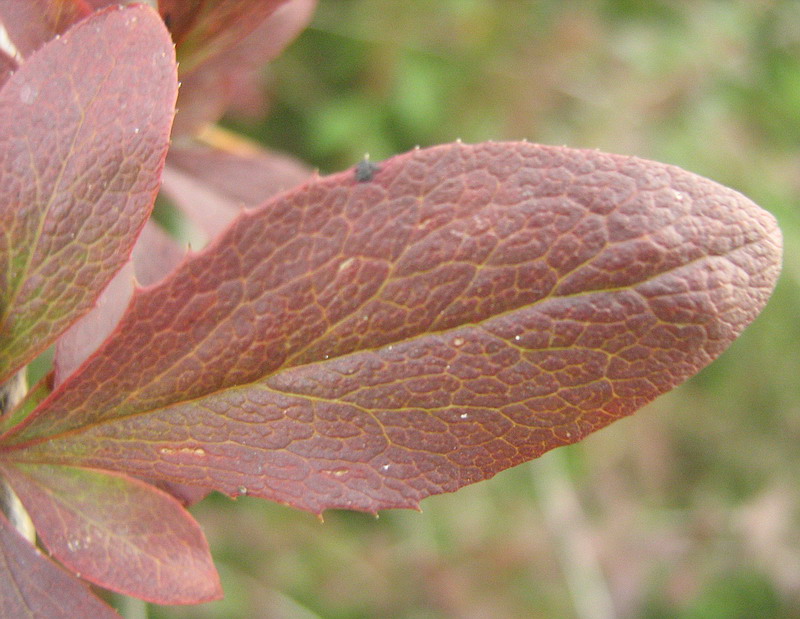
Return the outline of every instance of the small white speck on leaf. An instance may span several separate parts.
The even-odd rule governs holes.
[[[201,448],[181,447],[171,448],[173,447],[163,447],[158,451],[163,455],[186,454],[198,456],[205,456],[206,454],[205,450]]]
[[[337,270],[339,272],[340,272],[346,269],[352,264],[353,264],[355,260],[352,256],[343,261],[339,266]]]

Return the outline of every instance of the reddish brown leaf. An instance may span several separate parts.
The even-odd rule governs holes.
[[[150,219],[145,226],[133,250],[132,256],[137,281],[145,287],[156,283],[162,279],[180,263],[187,253],[187,249],[178,243]]]
[[[235,106],[240,110],[245,104],[258,108],[262,117],[265,111],[261,81],[265,64],[277,56],[309,23],[316,5],[316,0],[289,0],[280,6],[254,30],[236,44],[214,56],[197,69],[187,74],[182,71],[180,92],[177,106],[181,113],[177,114],[172,136],[187,134],[192,136],[209,123],[216,122],[230,107]]]
[[[193,240],[193,247],[197,245],[197,239],[202,239],[200,246],[224,230],[243,210],[244,204],[232,201],[199,178],[166,164],[162,176],[162,195],[166,197],[186,215],[189,223],[193,225],[191,236]]]
[[[171,495],[185,507],[193,505],[205,498],[211,491],[210,489],[202,488],[160,480],[143,480],[148,483],[166,492]]]
[[[187,74],[214,56],[232,47],[256,28],[286,0],[260,0],[256,2],[249,0],[159,0],[159,11],[168,25],[176,45],[182,75]]]
[[[688,378],[721,353],[766,304],[779,270],[782,242],[774,219],[740,194],[675,167],[628,157],[522,143],[455,144],[409,153],[381,163],[370,181],[357,182],[354,170],[313,181],[239,217],[226,234],[158,286],[136,294],[128,312],[106,345],[29,417],[24,427],[5,439],[3,459],[33,462],[78,464],[270,498],[316,512],[339,506],[370,511],[390,507],[412,507],[429,494],[451,491],[583,437],[638,408]]]
[[[32,55],[0,90],[0,230],[0,353],[0,381],[43,350],[76,319],[87,312],[118,269],[128,260],[133,245],[150,212],[165,157],[176,92],[176,77],[172,45],[159,17],[150,9],[140,6],[123,9],[114,8],[93,15]]]
[[[229,144],[226,149],[205,146],[198,144],[171,149],[164,169],[162,189],[168,197],[192,219],[211,239],[226,227],[245,206],[257,206],[281,191],[294,187],[311,176],[311,171],[293,158],[239,143]]]
[[[91,311],[76,322],[60,337],[56,344],[53,362],[54,386],[58,386],[68,376],[93,352],[101,345],[122,317],[131,299],[134,289],[134,270],[133,263],[129,261],[114,277],[100,295]]]
[[[5,83],[8,78],[18,67],[16,61],[5,52],[0,49],[0,87]]]
[[[74,619],[78,617],[89,617],[100,619],[119,619],[119,615],[93,595],[85,585],[43,556],[11,526],[7,519],[0,512],[0,616],[17,619],[27,618],[32,619]]]
[[[157,0],[72,0],[75,2],[83,5],[93,10],[97,11],[110,6],[134,4],[146,4],[153,7],[157,6]]]
[[[201,6],[206,0],[159,0],[158,4],[160,13],[171,33],[173,39],[177,44],[191,30],[198,17]]]
[[[58,34],[62,33],[77,21],[87,16],[91,8],[81,0],[27,0],[23,2],[16,0],[0,0],[0,17],[11,41],[21,56],[25,58]]]
[[[106,588],[160,604],[183,604],[204,602],[221,597],[220,584],[210,556],[207,543],[198,525],[173,497],[143,482],[121,475],[76,468],[35,465],[3,467],[3,471],[30,515],[45,546],[63,564],[89,581]]]
[[[236,73],[232,82],[231,93],[226,108],[238,115],[244,115],[254,118],[262,118],[267,114],[267,105],[264,64],[279,56],[311,22],[317,5],[317,0],[290,0],[278,8],[267,20],[238,44],[228,51],[221,54],[210,63],[219,68],[221,61],[238,62],[243,70]]]

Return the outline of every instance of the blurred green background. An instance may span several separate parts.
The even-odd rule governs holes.
[[[379,518],[344,512],[327,512],[324,525],[310,515],[258,500],[210,498],[192,509],[209,537],[226,592],[225,601],[190,608],[150,608],[150,617],[403,618],[743,618],[800,617],[800,262],[800,3],[796,1],[615,1],[321,0],[313,25],[267,70],[271,110],[263,120],[229,119],[226,124],[330,173],[352,165],[368,151],[374,161],[415,147],[456,140],[521,139],[632,154],[678,165],[740,190],[779,218],[786,238],[784,275],[768,308],[722,358],[686,384],[626,419],[582,442],[452,494],[424,500],[422,512],[385,512]]]

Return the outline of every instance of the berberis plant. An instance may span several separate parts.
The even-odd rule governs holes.
[[[286,158],[224,140],[208,130],[263,61],[275,55],[308,21],[314,2],[215,0],[115,6],[104,0],[39,0],[0,3],[0,15],[10,42],[3,48],[0,99],[0,382],[3,386],[0,451],[5,516],[0,516],[0,614],[5,617],[103,617],[116,615],[85,583],[163,604],[192,604],[222,596],[205,538],[185,507],[209,491],[262,497],[315,513],[336,507],[366,511],[416,507],[421,499],[477,482],[559,446],[575,443],[679,384],[718,357],[763,308],[779,275],[781,236],[773,217],[733,190],[669,165],[629,157],[524,143],[443,144],[321,178]],[[220,232],[204,249],[186,254],[149,218],[163,176],[165,192],[200,229]],[[53,345],[52,370],[27,391],[26,366]],[[183,85],[173,128],[178,89],[177,52]]]

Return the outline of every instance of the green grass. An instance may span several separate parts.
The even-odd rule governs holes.
[[[388,512],[377,518],[341,512],[328,513],[324,525],[312,516],[261,501],[210,499],[193,510],[206,530],[223,577],[227,598],[219,603],[183,609],[151,608],[150,617],[323,617],[327,619],[478,617],[603,617],[609,607],[615,617],[704,619],[793,617],[800,606],[800,323],[800,10],[797,2],[660,2],[624,0],[602,2],[437,0],[402,3],[386,0],[321,0],[314,25],[269,69],[271,114],[262,120],[228,119],[233,126],[329,172],[351,166],[368,151],[374,161],[411,148],[455,140],[520,139],[628,153],[676,164],[739,189],[779,217],[786,237],[785,274],[768,308],[722,358],[687,384],[583,442],[453,494],[425,500],[422,512]]]

